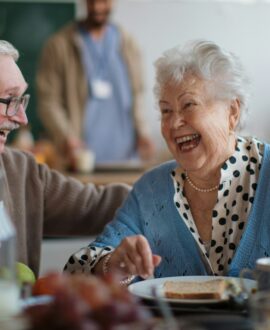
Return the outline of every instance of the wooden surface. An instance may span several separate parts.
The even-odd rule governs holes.
[[[143,175],[144,171],[145,170],[139,170],[137,171],[113,171],[95,172],[87,174],[81,173],[68,172],[64,172],[65,175],[71,176],[75,178],[84,183],[92,183],[96,185],[102,185],[110,183],[125,183],[131,185],[132,185]]]

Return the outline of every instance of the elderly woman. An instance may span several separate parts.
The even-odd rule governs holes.
[[[253,268],[256,258],[270,255],[270,209],[267,201],[270,201],[270,153],[269,146],[255,139],[236,136],[235,131],[247,106],[248,92],[248,80],[240,62],[233,54],[208,41],[196,41],[188,44],[183,48],[175,48],[166,52],[156,62],[156,81],[155,92],[160,109],[162,134],[175,160],[163,164],[146,173],[135,185],[128,198],[114,219],[95,241],[72,256],[65,267],[69,271],[101,274],[121,269],[124,276],[133,275],[146,278],[152,275],[156,277],[192,275],[221,275],[238,276],[242,268]]]

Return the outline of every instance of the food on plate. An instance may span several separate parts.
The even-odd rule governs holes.
[[[223,299],[227,286],[227,280],[221,279],[212,279],[214,280],[202,281],[166,281],[163,286],[164,292],[166,298],[187,299]]]
[[[105,278],[98,278],[94,276],[59,274],[50,274],[42,279],[35,288],[37,294],[41,288],[42,295],[47,287],[52,294],[53,298],[50,303],[30,306],[25,309],[24,313],[30,325],[29,330],[85,330],[91,329],[108,330],[121,329],[128,329],[130,324],[137,322],[149,322],[149,329],[151,329],[152,318],[150,314],[129,292],[126,287],[120,286],[116,278],[109,276]]]

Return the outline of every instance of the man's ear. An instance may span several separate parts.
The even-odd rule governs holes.
[[[239,99],[233,99],[235,100],[231,100],[230,105],[229,123],[230,127],[229,128],[234,131],[236,127],[239,122],[240,116],[240,103]]]

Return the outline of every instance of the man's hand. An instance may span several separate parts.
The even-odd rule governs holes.
[[[72,170],[76,170],[76,152],[84,147],[84,142],[79,139],[75,137],[70,137],[68,138],[67,138],[65,147],[66,157],[69,166]]]

